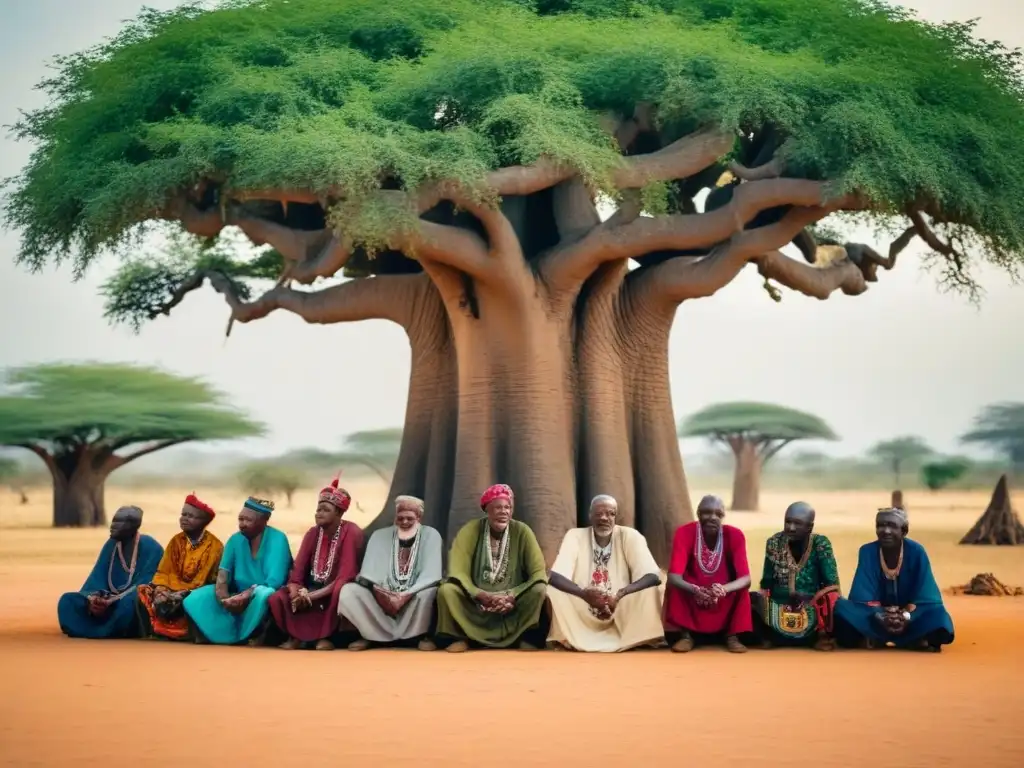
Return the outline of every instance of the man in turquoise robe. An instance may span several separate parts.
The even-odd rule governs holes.
[[[184,610],[201,638],[216,644],[258,643],[269,618],[269,598],[286,583],[292,564],[292,557],[287,536],[281,531],[268,525],[274,506],[272,502],[249,497],[238,516],[239,531],[227,539],[219,568],[216,583],[193,590],[183,601]]]
[[[899,509],[881,509],[876,518],[876,534],[879,539],[860,548],[857,568],[848,598],[838,600],[835,607],[836,638],[841,644],[875,648],[890,644],[896,647],[939,651],[943,645],[953,643],[954,627],[950,616],[946,610],[925,549],[921,544],[906,537],[909,527],[906,511]]]
[[[79,591],[63,594],[58,603],[58,619],[62,632],[70,637],[98,639],[139,637],[139,629],[135,606],[137,585],[151,582],[163,554],[163,547],[154,538],[139,533],[143,512],[139,507],[129,506],[117,509],[110,526],[110,537],[101,550],[92,571]]]

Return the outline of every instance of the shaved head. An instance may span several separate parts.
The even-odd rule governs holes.
[[[797,501],[788,506],[785,512],[785,518],[794,517],[806,520],[813,523],[815,516],[815,509],[809,504],[802,501]]]
[[[110,527],[110,538],[120,541],[127,541],[133,538],[138,531],[142,523],[143,511],[137,506],[123,506],[116,511],[111,520]]]
[[[725,506],[723,500],[718,496],[709,494],[702,497],[697,507],[698,511],[703,510],[718,510],[725,511]]]

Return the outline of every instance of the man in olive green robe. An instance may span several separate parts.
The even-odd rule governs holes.
[[[464,525],[452,545],[449,557],[449,576],[437,593],[437,635],[454,639],[447,651],[460,652],[468,650],[470,643],[490,648],[507,648],[517,644],[523,650],[533,650],[542,645],[544,633],[540,626],[545,600],[547,579],[545,560],[534,533],[526,524],[513,520],[513,491],[506,485],[494,485],[481,496],[481,506],[487,516]],[[536,634],[537,642],[531,642],[524,636]]]

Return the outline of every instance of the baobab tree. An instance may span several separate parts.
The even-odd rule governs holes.
[[[13,185],[6,221],[21,232],[20,262],[34,268],[70,257],[82,271],[103,251],[128,255],[107,291],[110,317],[136,324],[169,313],[205,282],[224,295],[233,323],[247,323],[285,309],[314,324],[390,319],[409,335],[412,369],[402,447],[391,492],[424,496],[428,522],[450,535],[478,512],[477,494],[492,481],[510,482],[517,490],[517,515],[533,526],[548,557],[598,491],[617,497],[622,523],[638,526],[664,563],[675,526],[692,516],[671,407],[667,353],[670,328],[680,302],[711,296],[748,267],[758,270],[777,299],[780,286],[816,298],[861,294],[915,237],[927,244],[944,280],[970,287],[970,267],[981,259],[1012,268],[1024,248],[1024,119],[1018,61],[1011,52],[973,39],[969,25],[929,25],[870,0],[737,0],[728,4],[692,0],[403,0],[234,0],[208,11],[196,3],[168,13],[147,11],[109,42],[63,60],[46,84],[52,103],[24,118],[17,131],[37,147]],[[891,226],[895,240],[886,248],[830,241],[829,260],[819,259],[814,225],[844,211]],[[136,233],[156,222],[195,236],[203,247],[177,249],[174,256],[138,255]],[[251,260],[206,246],[226,232],[240,232],[264,250]],[[251,283],[270,277],[275,285],[257,296]],[[304,288],[340,274],[350,281]],[[615,209],[602,221],[601,200]],[[802,258],[782,253],[793,242]]]
[[[759,496],[762,472],[766,464],[784,448],[794,442],[809,440],[836,440],[836,436],[827,423],[815,415],[775,404],[751,402],[731,402],[715,404],[693,414],[680,424],[678,433],[680,437],[703,437],[726,447],[733,453],[735,461],[731,510],[754,511],[759,510]]]
[[[0,386],[0,446],[20,447],[36,455],[44,464],[53,482],[53,527],[85,527],[106,525],[104,497],[106,479],[116,470],[149,454],[188,442],[246,437],[260,435],[264,428],[224,402],[223,395],[198,379],[176,376],[163,371],[127,365],[125,364],[48,364],[6,371]]]

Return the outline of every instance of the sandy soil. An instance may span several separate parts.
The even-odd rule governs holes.
[[[455,656],[395,650],[332,654],[186,646],[159,642],[70,641],[57,630],[53,606],[61,592],[79,587],[104,532],[46,530],[46,500],[36,493],[30,506],[18,508],[10,496],[0,496],[0,766],[106,765],[283,766],[334,763],[381,766],[474,765],[630,766],[693,762],[701,767],[790,765],[798,761],[825,766],[1009,768],[1024,765],[1024,686],[1024,598],[949,598],[957,629],[957,642],[940,655],[876,652],[753,651],[741,657],[706,648],[683,658],[666,652],[642,651],[610,657],[565,653],[480,652]],[[986,503],[984,493],[908,497],[914,535],[929,547],[941,583],[947,587],[981,571],[993,571],[1004,581],[1024,585],[1024,558],[1019,550],[955,546]],[[857,545],[871,537],[870,518],[885,494],[811,494],[819,510],[818,531],[829,533],[836,545],[845,587],[852,575]],[[111,490],[107,498],[113,506],[134,499],[147,510],[146,529],[164,541],[173,531],[182,493]],[[787,494],[765,497],[766,514],[731,515],[729,521],[747,530],[753,562],[759,563],[765,535],[777,525]],[[312,494],[306,493],[274,518],[296,540],[311,518]],[[204,493],[224,511],[215,524],[217,535],[230,535],[237,499],[230,491]],[[383,489],[352,487],[368,510],[379,504]]]

